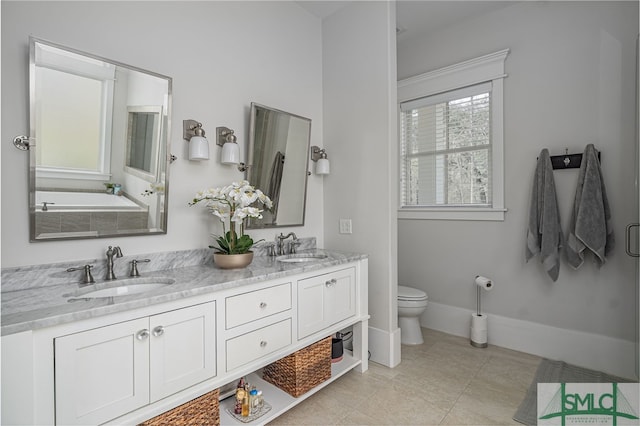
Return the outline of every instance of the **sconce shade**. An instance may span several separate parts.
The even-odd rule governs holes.
[[[330,163],[327,157],[326,149],[322,149],[317,146],[311,146],[311,160],[316,162],[316,175],[326,175],[330,174]]]
[[[240,158],[239,147],[236,142],[225,142],[222,148],[221,157],[220,163],[225,164],[240,164]]]
[[[208,141],[205,137],[201,136],[194,136],[190,138],[189,147],[189,160],[209,160],[209,145]]]
[[[329,175],[330,173],[330,163],[328,159],[326,158],[321,158],[317,160],[316,167],[316,174],[319,175]]]

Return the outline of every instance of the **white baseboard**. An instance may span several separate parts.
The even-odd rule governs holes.
[[[378,329],[370,326],[369,329],[369,349],[371,356],[370,361],[392,368],[398,365],[401,360],[400,329],[398,328],[392,332]]]
[[[488,344],[532,354],[555,360],[561,360],[568,363],[631,379],[636,378],[635,359],[635,342],[614,338],[607,336],[566,329],[486,313],[488,317]],[[469,337],[471,316],[474,311],[447,305],[430,302],[420,320],[421,326],[455,335]]]

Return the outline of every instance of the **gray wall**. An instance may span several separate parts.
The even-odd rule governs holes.
[[[168,235],[35,243],[28,243],[27,199],[28,154],[17,150],[9,143],[2,143],[2,267],[101,258],[109,244],[119,244],[127,255],[207,247],[211,242],[211,233],[220,233],[219,223],[202,208],[189,207],[187,203],[200,189],[225,185],[244,177],[236,168],[219,164],[220,148],[215,145],[215,127],[224,126],[234,129],[244,157],[248,135],[249,107],[252,101],[313,119],[311,141],[312,145],[322,145],[322,44],[321,21],[294,2],[250,1],[167,2],[163,1],[125,2],[71,1],[22,2],[2,1],[2,140],[8,141],[29,131],[28,100],[28,39],[30,35],[173,77],[173,110],[170,151],[179,158],[170,166],[169,211]],[[294,228],[298,236],[317,236],[319,245],[323,245],[323,179],[314,175],[309,177],[305,226]],[[188,143],[182,139],[182,122],[185,118],[201,121],[210,141],[210,161],[187,161]],[[272,230],[257,230],[250,233],[256,239],[274,240],[276,232]]]
[[[505,102],[505,204],[508,209],[504,222],[426,221],[399,220],[398,282],[427,290],[430,301],[458,308],[475,309],[475,288],[471,285],[476,274],[494,278],[496,289],[483,297],[483,308],[488,313],[563,328],[635,341],[636,296],[633,260],[624,254],[624,230],[627,223],[636,221],[634,170],[636,161],[634,128],[635,92],[635,46],[638,29],[638,2],[523,2],[470,19],[434,33],[425,33],[398,45],[398,78],[405,78],[506,48],[512,49],[506,61]],[[536,158],[542,148],[549,148],[551,155],[582,151],[589,142],[602,151],[602,168],[612,211],[617,247],[605,266],[600,270],[588,261],[576,272],[563,262],[558,281],[553,284],[535,259],[525,264],[524,251],[529,199]],[[578,171],[574,169],[554,172],[565,233],[568,225]]]
[[[365,253],[369,254],[369,311],[371,315],[369,337],[372,360],[392,367],[400,361],[396,295],[397,225],[395,207],[396,193],[396,123],[395,4],[378,1],[354,2],[323,21],[323,77],[325,146],[331,163],[332,173],[324,178],[324,195],[325,211],[324,234],[327,247]],[[353,234],[339,234],[339,218],[352,218]]]

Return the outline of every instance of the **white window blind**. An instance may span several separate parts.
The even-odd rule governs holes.
[[[401,113],[401,207],[436,207],[441,206],[492,207],[492,133],[491,129],[492,95],[492,82],[487,82],[401,103],[400,107]]]

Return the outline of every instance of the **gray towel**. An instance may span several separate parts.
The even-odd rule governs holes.
[[[275,156],[271,169],[267,196],[272,200],[272,207],[271,211],[272,217],[272,223],[276,223],[277,213],[284,166],[285,159],[285,155],[278,151]]]
[[[540,255],[540,260],[545,270],[554,282],[558,279],[560,264],[559,252],[565,240],[562,233],[552,165],[548,150],[544,148],[539,155],[535,173],[531,197],[526,247],[526,262],[536,255]]]
[[[597,154],[593,144],[588,144],[584,151],[578,179],[567,244],[565,251],[568,263],[575,269],[579,268],[584,262],[585,250],[589,250],[595,255],[598,266],[602,266],[606,261],[606,257],[612,250],[615,242],[612,228],[610,211]]]

